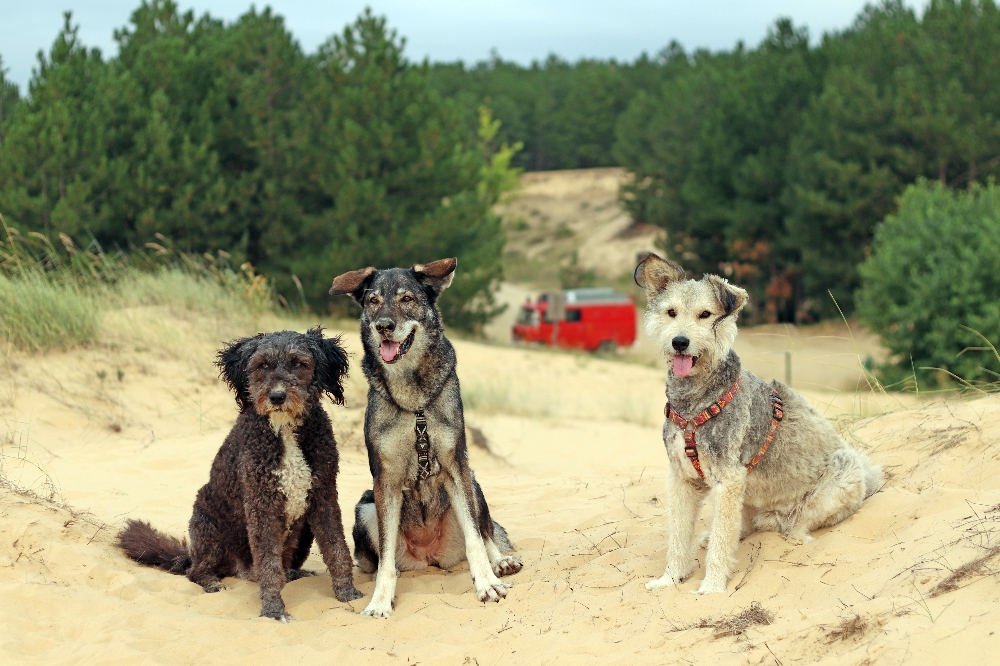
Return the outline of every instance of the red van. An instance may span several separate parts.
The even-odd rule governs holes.
[[[522,307],[512,331],[514,341],[535,342],[562,347],[588,350],[613,351],[618,347],[632,345],[636,338],[637,311],[631,295],[622,294],[610,289],[572,289],[561,292],[551,292],[540,295],[537,302],[527,301]]]

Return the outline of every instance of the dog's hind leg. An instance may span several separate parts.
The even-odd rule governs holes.
[[[684,479],[671,467],[668,472],[666,487],[667,525],[667,562],[665,571],[662,576],[647,583],[645,588],[652,590],[677,585],[687,579],[693,569],[694,529],[696,518],[707,491]]]
[[[500,524],[493,521],[493,537],[485,539],[485,544],[492,569],[497,576],[505,576],[514,574],[520,571],[523,565],[520,559],[510,554],[514,549],[508,538],[506,531]]]
[[[301,568],[310,553],[313,540],[313,534],[308,524],[304,522],[296,539],[291,539],[295,532],[295,527],[285,544],[286,552],[283,560],[286,570],[286,577],[289,582],[306,577],[317,576],[316,572]]]
[[[227,539],[204,514],[201,508],[196,503],[189,525],[191,543],[190,552],[192,564],[187,576],[190,581],[202,587],[205,592],[212,593],[227,589],[220,579],[220,574],[224,574],[230,555],[225,546]]]
[[[354,556],[360,570],[367,574],[374,574],[378,566],[379,560],[378,551],[379,537],[378,522],[373,491],[366,490],[355,507],[355,521],[352,532],[354,543]]]
[[[841,449],[834,453],[827,471],[814,489],[796,509],[796,518],[785,535],[788,541],[798,544],[806,543],[813,540],[811,532],[816,529],[835,525],[854,514],[864,501],[870,474],[866,465],[867,461],[860,453],[851,449]]]
[[[373,497],[378,521],[379,557],[375,589],[371,600],[361,614],[374,617],[387,618],[391,616],[393,609],[393,602],[397,578],[396,551],[398,546],[402,503],[401,493],[398,489],[402,487],[401,479],[388,480],[385,471],[376,481]]]

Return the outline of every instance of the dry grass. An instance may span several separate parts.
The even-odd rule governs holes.
[[[867,619],[856,613],[854,615],[843,619],[840,624],[828,630],[826,634],[827,643],[833,643],[837,641],[860,640],[867,632],[882,627],[884,623],[884,619],[878,618]]]
[[[957,568],[948,576],[936,585],[930,592],[930,597],[935,597],[959,589],[960,583],[971,578],[992,575],[996,573],[987,566],[990,561],[1000,555],[1000,546],[994,546],[983,555]]]
[[[684,627],[684,629],[695,628],[709,628],[714,630],[713,638],[717,639],[729,636],[743,636],[750,627],[762,625],[771,625],[776,615],[763,607],[760,603],[755,601],[741,612],[716,618],[703,618],[697,623]]]

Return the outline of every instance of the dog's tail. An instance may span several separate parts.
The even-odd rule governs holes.
[[[174,574],[185,575],[190,568],[192,561],[185,541],[162,533],[154,529],[149,522],[137,520],[128,519],[124,527],[118,535],[117,544],[128,557],[142,564],[159,568]]]
[[[885,485],[885,476],[881,465],[874,463],[866,456],[864,461],[867,465],[864,469],[865,477],[865,500],[878,491]]]

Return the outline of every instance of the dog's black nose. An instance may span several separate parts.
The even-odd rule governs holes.
[[[672,339],[672,345],[673,349],[677,352],[684,352],[689,347],[690,341],[687,337],[677,336]]]
[[[375,323],[375,327],[378,331],[380,333],[384,335],[393,333],[395,328],[395,323],[392,319],[386,318],[380,318]]]
[[[276,390],[272,390],[269,394],[269,399],[272,404],[277,405],[282,405],[285,401],[287,397],[287,393],[284,391]]]

